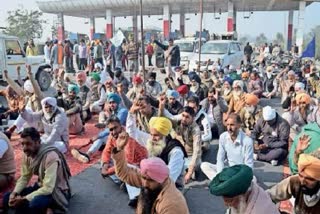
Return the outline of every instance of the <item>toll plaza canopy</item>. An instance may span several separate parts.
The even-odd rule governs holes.
[[[88,18],[93,16],[98,17],[105,17],[106,13],[106,9],[112,9],[112,16],[131,16],[136,15],[139,10],[139,4],[140,0],[48,0],[37,1],[40,10],[46,13],[54,13],[52,14],[62,13],[67,16],[82,17]],[[143,0],[143,15],[163,15],[163,5],[170,5],[170,14],[191,13],[195,13],[199,12],[199,0]],[[233,0],[232,2],[236,11],[282,11],[299,10],[299,0]],[[228,0],[203,0],[203,10],[205,13],[226,12],[228,11]],[[315,1],[320,1],[318,0],[308,1],[307,5]]]

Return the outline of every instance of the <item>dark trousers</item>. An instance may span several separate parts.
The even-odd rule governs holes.
[[[149,54],[148,56],[148,62],[149,66],[154,66],[152,64],[152,55],[150,56]]]
[[[285,159],[288,153],[286,149],[280,148],[276,148],[274,149],[267,150],[265,151],[261,151],[258,155],[258,160],[269,162],[271,162],[271,160],[274,160],[281,161]]]
[[[33,198],[30,202],[26,200],[24,202],[20,207],[16,207],[15,209],[15,213],[18,214],[45,214],[48,207],[53,204],[53,199],[51,195],[40,195],[42,196],[37,196]],[[9,199],[11,192],[9,192],[4,195],[3,200],[4,213],[7,213],[9,210]],[[35,191],[39,188],[38,184],[33,185],[35,186],[25,188],[20,194],[21,196],[25,196]]]
[[[79,70],[85,70],[87,66],[87,58],[80,58],[80,63]]]
[[[95,58],[94,61],[95,59],[95,63],[99,63],[98,62],[103,66],[104,64],[103,62],[103,58]]]

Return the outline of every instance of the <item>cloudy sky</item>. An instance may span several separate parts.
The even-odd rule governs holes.
[[[249,19],[244,19],[243,16],[244,16],[243,12],[237,12],[237,30],[239,35],[249,35],[253,37],[263,33],[270,39],[274,38],[277,32],[283,33],[286,35],[288,20],[288,12],[254,12]],[[14,10],[19,7],[23,7],[27,9],[37,9],[36,0],[11,0],[9,1],[1,0],[0,21],[0,27],[6,26],[7,11]],[[314,3],[306,8],[305,19],[305,33],[309,32],[314,27],[320,24],[320,3]],[[203,27],[209,30],[211,32],[226,32],[226,21],[227,13],[222,13],[220,20],[215,20],[212,14],[204,14],[204,18]],[[89,25],[84,23],[89,21],[81,18],[69,17],[65,17],[65,29],[72,32],[89,33]],[[199,15],[195,17],[195,14],[186,14],[186,18],[190,18],[190,20],[186,20],[185,24],[186,26],[186,34],[192,35],[199,27]],[[50,25],[56,21],[56,15],[45,14],[44,17],[48,22],[43,35],[43,38],[50,36]],[[144,26],[162,26],[162,21],[159,21],[160,16],[156,16],[152,17],[144,17]],[[116,18],[116,30],[118,27],[122,28],[131,27],[132,23],[129,18],[125,19],[121,17]],[[102,33],[105,28],[105,20],[101,18],[102,19],[96,19],[96,32],[100,32]],[[179,28],[179,15],[173,15],[172,30]],[[298,12],[294,12],[294,29],[297,25],[298,21]]]

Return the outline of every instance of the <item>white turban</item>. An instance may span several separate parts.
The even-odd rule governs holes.
[[[265,121],[269,121],[275,119],[276,115],[276,110],[270,107],[271,106],[267,106],[263,108],[263,118]]]
[[[32,84],[30,80],[26,80],[24,84],[24,90],[28,92],[33,94],[34,93],[34,89]]]
[[[43,107],[47,104],[48,104],[53,107],[56,107],[57,106],[57,102],[56,98],[51,97],[47,97],[41,100],[41,102],[42,107]]]
[[[99,68],[102,69],[102,64],[100,63],[95,63],[94,68],[95,66],[95,69]]]
[[[305,88],[305,84],[301,82],[297,82],[297,84],[296,82],[294,88],[297,89],[299,89],[304,90]]]
[[[233,83],[233,87],[235,88],[236,87],[240,87],[241,89],[242,90],[243,90],[243,86],[244,86],[243,82],[240,80],[235,80]]]

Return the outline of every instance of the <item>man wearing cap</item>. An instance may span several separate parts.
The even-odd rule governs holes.
[[[184,184],[183,180],[184,164],[184,158],[188,156],[182,144],[177,140],[171,138],[170,133],[172,128],[172,124],[170,120],[165,117],[156,117],[156,115],[148,121],[149,130],[147,131],[137,129],[136,119],[134,116],[134,112],[140,108],[139,104],[135,102],[131,108],[128,115],[126,126],[126,130],[130,137],[134,139],[140,144],[146,147],[148,151],[150,157],[160,157],[168,166],[170,170],[170,176],[172,180],[176,183],[177,187],[182,188]]]
[[[228,111],[228,107],[225,101],[219,94],[218,90],[217,90],[213,87],[209,89],[207,98],[200,102],[200,105],[202,108],[206,113],[208,117],[211,129],[212,137],[213,138],[219,138],[220,134],[222,134],[225,130],[224,126],[223,125],[223,113],[225,113]]]
[[[178,92],[174,90],[167,90],[166,94],[167,100],[165,107],[172,115],[176,115],[180,113],[183,107],[179,101],[178,101],[180,96]]]
[[[272,66],[268,66],[266,69],[265,78],[265,90],[262,94],[262,96],[266,97],[266,98],[270,99],[274,96],[276,95],[278,88],[278,80],[276,78],[276,73],[274,72],[274,68]]]
[[[230,167],[224,169],[213,179],[209,185],[209,190],[212,195],[218,196],[222,196],[224,201],[225,206],[229,208],[225,214],[280,214],[276,206],[272,201],[269,195],[259,186],[253,180],[253,169],[245,165],[241,164]]]
[[[54,146],[60,150],[63,153],[67,152],[68,148],[69,138],[68,122],[67,124],[68,119],[66,114],[63,109],[61,109],[57,106],[57,102],[56,98],[46,97],[41,102],[42,110],[37,112],[30,112],[25,109],[26,105],[19,106],[21,117],[29,123],[32,123],[40,121],[42,122],[44,129],[44,133],[41,138],[41,143],[50,145]]]
[[[121,180],[133,186],[141,188],[141,192],[138,201],[138,205],[136,213],[140,214],[145,213],[163,213],[174,214],[178,213],[189,214],[188,206],[184,197],[180,191],[176,187],[174,181],[170,177],[171,170],[161,158],[153,157],[142,160],[140,164],[140,170],[128,167],[123,150],[127,142],[128,136],[124,134],[121,134],[117,143],[117,147],[113,149],[112,153],[113,153],[112,157],[115,163],[116,174]]]
[[[293,175],[283,180],[267,191],[271,197],[274,202],[278,202],[290,199],[292,196],[295,200],[294,207],[294,213],[299,214],[315,214],[319,213],[320,207],[320,151],[318,150],[310,154],[300,154],[298,162],[298,175]]]
[[[32,112],[36,112],[41,110],[41,101],[44,97],[38,84],[36,80],[35,80],[31,71],[31,67],[32,66],[28,65],[26,67],[28,79],[24,82],[23,89],[14,81],[8,76],[8,73],[5,69],[4,74],[5,78],[9,85],[16,92],[18,96],[26,98],[27,104],[26,110]],[[34,127],[40,130],[44,129],[43,128],[41,123],[30,124],[26,124],[26,121],[19,115],[17,119],[16,119],[14,123],[7,131],[11,134],[17,129],[17,132],[21,132],[23,128],[28,127],[26,126]]]
[[[82,112],[82,106],[81,99],[78,95],[80,91],[78,85],[74,84],[69,84],[68,87],[68,96],[64,99],[63,100],[63,106],[59,106],[64,109],[69,121],[69,134],[77,135],[84,132],[84,128],[81,114]]]
[[[161,84],[157,81],[156,80],[156,73],[154,72],[150,72],[148,75],[148,80],[146,84],[146,92],[149,96],[150,95],[154,97],[157,97],[162,91],[162,89]]]
[[[252,168],[253,166],[253,142],[251,138],[244,133],[241,129],[241,120],[239,116],[233,113],[228,116],[226,123],[227,131],[220,135],[219,142],[219,147],[217,155],[217,160],[216,165],[206,162],[201,163],[201,169],[207,177],[211,180],[220,172],[225,168],[229,166],[233,166],[239,164],[244,164]]]
[[[254,127],[257,122],[259,118],[260,119],[262,114],[261,107],[257,104],[259,103],[259,99],[256,95],[247,93],[245,96],[245,104],[244,108],[241,109],[239,115],[241,119],[242,123],[243,121],[242,127],[245,133],[249,136],[251,135],[251,131],[255,128]]]
[[[296,107],[295,105],[291,105],[290,114],[288,120],[288,121],[290,125],[294,130],[295,131],[294,136],[291,137],[294,138],[295,134],[299,133],[301,130],[302,126],[306,125],[308,123],[313,121],[312,118],[312,113],[316,107],[311,104],[311,97],[306,93],[300,93],[296,95],[295,99]]]
[[[259,119],[253,130],[251,134],[252,139],[256,141],[255,148],[256,151],[255,158],[257,160],[269,162],[273,165],[278,165],[278,161],[279,162],[285,159],[288,153],[288,143],[290,131],[290,127],[287,121],[282,118],[275,110],[269,106],[263,107],[262,113],[263,117]]]
[[[101,79],[99,74],[94,72],[93,71],[90,75],[91,79],[91,84],[90,91],[91,89],[90,107],[90,111],[93,113],[99,113],[104,107],[106,90],[105,86],[102,84],[100,82]]]
[[[85,122],[91,119],[90,103],[91,95],[91,91],[90,89],[86,84],[87,77],[85,72],[83,70],[82,72],[78,72],[76,76],[76,81],[79,88],[79,92],[78,96],[80,97],[82,106],[82,116],[83,122]]]

